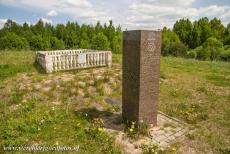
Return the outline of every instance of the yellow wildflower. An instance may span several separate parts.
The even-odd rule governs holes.
[[[129,131],[132,132],[134,131],[133,128],[130,128]]]
[[[103,131],[103,128],[98,128],[98,131],[101,132]]]

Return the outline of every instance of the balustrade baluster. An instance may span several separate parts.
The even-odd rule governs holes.
[[[112,56],[111,52],[107,51],[88,50],[84,49],[79,49],[81,50],[61,50],[45,52],[43,51],[36,52],[36,60],[38,64],[42,66],[42,68],[46,69],[48,73],[53,71],[66,70],[72,69],[93,67],[100,66],[111,66],[111,60],[112,62],[111,56]],[[79,64],[78,59],[79,54],[84,54],[82,53],[86,54],[85,58],[85,63]]]

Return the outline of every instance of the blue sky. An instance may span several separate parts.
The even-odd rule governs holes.
[[[104,23],[111,19],[113,20],[116,25],[120,24],[123,29],[140,29],[149,28],[156,29],[161,28],[164,26],[172,27],[176,20],[183,18],[188,18],[193,21],[205,16],[210,18],[216,17],[222,20],[223,24],[227,25],[230,21],[230,0],[0,0],[0,29],[6,21],[9,18],[21,23],[26,22],[32,24],[36,23],[41,18],[45,22],[53,24],[61,23],[65,23],[68,21],[76,21],[81,24],[84,23],[93,24],[97,21]]]

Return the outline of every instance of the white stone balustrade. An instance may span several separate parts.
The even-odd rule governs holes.
[[[48,73],[65,70],[70,70],[84,68],[96,67],[105,66],[111,67],[112,63],[112,55],[111,51],[102,51],[87,49],[79,49],[77,50],[66,50],[46,51],[40,51],[36,52],[36,59],[39,65]]]

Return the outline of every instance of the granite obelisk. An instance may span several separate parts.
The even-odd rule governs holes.
[[[139,124],[144,123],[153,126],[157,124],[157,110],[159,87],[160,61],[161,49],[161,31],[143,30],[136,30],[132,31],[123,31],[123,70],[122,93],[122,115],[124,120],[129,122],[133,121]]]

